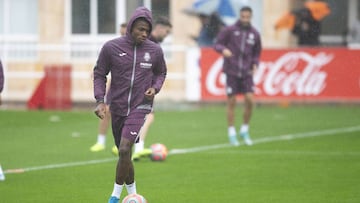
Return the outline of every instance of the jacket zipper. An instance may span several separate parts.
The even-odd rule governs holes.
[[[136,52],[137,48],[136,45],[134,49],[134,54],[132,74],[130,83],[130,87],[128,99],[128,107],[127,116],[129,115],[131,108],[131,99],[133,88],[135,76],[136,59],[137,57]]]
[[[244,51],[245,47],[246,33],[247,32],[241,32],[242,34],[240,48],[239,63],[239,68],[240,70],[243,69],[243,53],[245,50]]]

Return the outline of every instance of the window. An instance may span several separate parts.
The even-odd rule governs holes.
[[[72,34],[112,34],[116,33],[116,27],[117,29],[116,20],[116,0],[72,0],[71,7],[72,7],[71,12],[71,23]]]
[[[95,35],[100,34],[117,34],[119,29],[119,25],[124,22],[129,20],[137,7],[142,6],[146,6],[151,7],[153,14],[153,18],[155,19],[160,16],[169,16],[169,7],[170,5],[169,0],[71,0],[71,27],[71,34]]]
[[[38,4],[37,0],[15,0],[17,1],[9,0],[0,0],[0,34],[11,35],[33,35],[37,34],[38,30]]]
[[[115,0],[101,0],[103,1],[98,1],[98,33],[115,33],[116,31],[116,17],[115,19],[116,13]]]
[[[322,32],[321,30],[322,35],[336,35],[340,36],[344,34],[344,32],[346,32],[348,25],[348,6],[349,2],[347,1],[332,0],[328,0],[324,2],[327,2],[331,10],[331,14],[325,18],[324,19],[322,23]]]
[[[143,6],[144,4],[143,0],[132,0],[130,1],[126,1],[126,19],[128,22],[136,8],[140,6]]]
[[[89,34],[90,32],[90,0],[73,0],[72,3],[72,33],[75,34]]]
[[[169,12],[170,8],[169,1],[167,0],[152,0],[152,10],[153,18],[154,20],[158,18],[160,16],[165,16],[169,18]]]

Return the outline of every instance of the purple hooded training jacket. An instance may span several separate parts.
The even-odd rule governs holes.
[[[0,59],[0,94],[2,92],[4,84],[4,76],[2,64]]]
[[[111,95],[110,109],[112,113],[123,116],[127,116],[133,109],[142,109],[146,112],[150,112],[152,108],[153,100],[149,100],[145,98],[145,92],[148,88],[153,87],[157,94],[160,90],[166,77],[167,69],[161,47],[157,44],[147,39],[140,45],[136,45],[131,35],[131,29],[136,19],[140,18],[144,18],[150,23],[150,34],[152,29],[152,20],[151,13],[146,7],[138,7],[135,11],[128,24],[126,35],[109,41],[105,43],[100,52],[94,71],[94,95],[97,102],[103,102],[106,89],[106,77],[111,71],[111,80],[110,89]]]
[[[262,47],[261,42],[261,38],[259,32],[252,26],[245,28],[242,26],[240,21],[237,21],[234,25],[224,28],[218,35],[214,47],[215,50],[220,53],[226,48],[227,48],[232,52],[233,56],[228,58],[224,58],[223,72],[227,74],[232,75],[239,77],[247,76],[252,74],[252,68],[254,64],[257,65],[259,64],[259,59]]]

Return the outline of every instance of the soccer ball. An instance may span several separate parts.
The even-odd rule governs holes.
[[[131,194],[127,195],[123,200],[122,203],[147,203],[147,201],[142,195],[136,194]]]
[[[151,155],[151,160],[156,161],[164,161],[166,159],[168,152],[168,151],[165,145],[158,143],[156,144],[151,145],[152,154]]]

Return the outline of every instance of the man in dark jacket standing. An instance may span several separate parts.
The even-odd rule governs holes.
[[[160,46],[148,39],[152,29],[152,21],[151,12],[144,7],[138,7],[128,23],[126,35],[107,42],[103,47],[99,55],[94,71],[94,93],[97,104],[95,111],[96,115],[102,119],[105,115],[105,109],[104,98],[106,87],[106,76],[110,71],[112,77],[110,87],[111,95],[110,112],[111,110],[112,129],[115,143],[119,150],[119,158],[116,169],[116,177],[113,191],[108,203],[118,203],[124,184],[129,194],[136,193],[136,189],[134,177],[134,168],[131,159],[131,149],[134,143],[139,141],[139,133],[147,114],[151,112],[153,101],[155,94],[159,92],[165,79],[167,70],[162,50]]]
[[[319,38],[321,30],[320,22],[314,19],[311,14],[310,10],[306,8],[303,8],[296,12],[296,22],[294,27],[292,31],[292,33],[298,37],[298,45],[303,46],[318,46],[320,45]]]
[[[223,72],[226,74],[226,93],[228,97],[227,104],[227,110],[228,132],[229,140],[232,145],[238,146],[239,144],[235,127],[235,116],[236,94],[244,94],[244,104],[243,123],[240,129],[240,135],[244,140],[246,145],[252,145],[252,141],[249,134],[249,124],[252,113],[254,88],[253,75],[258,66],[261,49],[261,40],[259,32],[251,25],[252,9],[249,7],[243,7],[240,11],[240,18],[234,25],[227,27],[221,31],[217,37],[214,49],[224,56]]]

